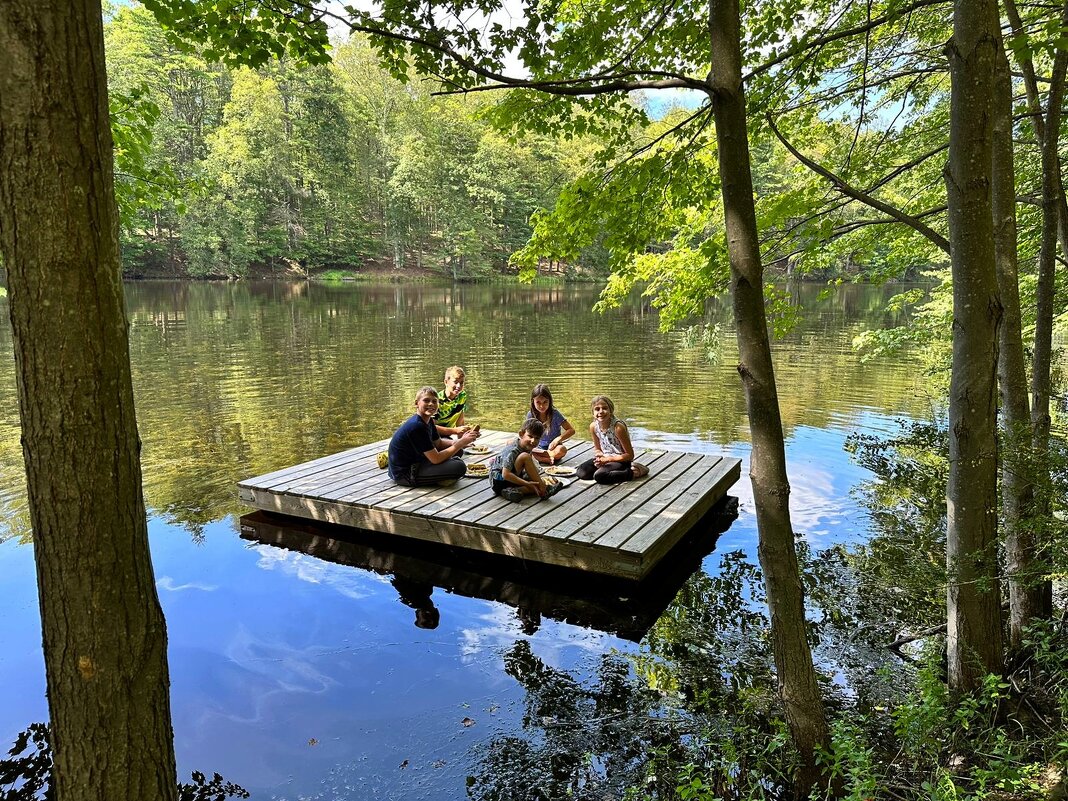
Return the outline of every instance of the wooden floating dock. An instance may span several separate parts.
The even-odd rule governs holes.
[[[388,439],[239,482],[239,499],[256,509],[533,561],[640,580],[727,491],[740,477],[740,459],[681,452],[636,449],[637,460],[650,467],[649,477],[611,486],[575,481],[547,501],[532,497],[516,504],[493,495],[488,478],[464,477],[449,487],[408,487],[397,485],[376,462],[376,455],[388,448]],[[577,466],[592,456],[592,443],[572,440],[563,466]],[[514,433],[484,430],[479,442],[495,451],[515,437]],[[492,454],[464,457],[467,462],[490,462]]]

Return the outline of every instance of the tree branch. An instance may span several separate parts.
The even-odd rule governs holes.
[[[561,96],[581,96],[647,89],[686,88],[695,89],[707,94],[709,90],[708,86],[698,81],[677,77],[659,80],[615,80],[595,85],[584,85],[590,78],[581,78],[562,80],[542,80],[520,79],[502,75],[497,75],[491,78],[500,82],[471,87],[437,91],[430,93],[436,96],[462,94],[518,88],[525,88]],[[475,73],[482,75],[482,72],[472,69]],[[635,75],[656,73],[630,73]]]
[[[433,94],[452,94],[512,88],[526,88],[561,96],[581,96],[647,89],[687,88],[709,93],[709,87],[705,81],[678,73],[660,70],[640,70],[614,74],[603,73],[558,80],[539,80],[516,78],[485,67],[463,54],[454,46],[399,32],[384,26],[363,23],[332,11],[322,11],[324,15],[329,16],[347,27],[351,31],[403,42],[430,50],[448,58],[467,71],[495,84],[444,91]],[[624,80],[632,76],[662,76],[660,80]]]
[[[802,39],[782,53],[756,67],[743,77],[743,81],[747,82],[751,78],[764,73],[787,60],[815,48],[846,38],[867,32],[887,22],[892,21],[921,8],[946,3],[950,0],[913,0],[913,2],[871,20],[862,25],[828,34],[809,40]]]
[[[821,165],[803,155],[786,140],[777,127],[769,114],[766,118],[771,130],[790,153],[809,169],[828,180],[842,193],[871,207],[883,212],[901,223],[911,227],[948,254],[950,249],[948,240],[918,219],[850,185],[843,179]]]

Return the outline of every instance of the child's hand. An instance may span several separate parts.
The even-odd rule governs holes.
[[[457,441],[461,448],[466,447],[474,442],[478,438],[479,434],[473,431],[466,431]]]
[[[535,488],[539,497],[544,499],[548,494],[548,490],[546,486],[543,481],[539,481],[535,484]]]

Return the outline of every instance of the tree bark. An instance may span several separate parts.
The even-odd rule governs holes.
[[[1023,79],[1030,117],[1039,147],[1044,147],[1046,140],[1046,128],[1038,88],[1038,81],[1033,62],[1030,57],[1021,52],[1015,54]],[[1068,253],[1068,200],[1066,200],[1062,177],[1059,168],[1055,177],[1055,189],[1057,196],[1057,237],[1063,253]],[[1014,36],[1026,38],[1026,33],[1016,5],[1015,0],[1004,0],[1004,7]],[[1064,26],[1068,20],[1068,1],[1061,8],[1061,25]],[[1064,79],[1062,71],[1061,84]],[[1063,87],[1059,91],[1063,92]]]
[[[1002,513],[1009,596],[1009,644],[1013,652],[1021,648],[1024,628],[1042,613],[1043,600],[1042,583],[1045,571],[1038,556],[1033,517],[1034,490],[1031,480],[1031,424],[1023,343],[1018,276],[1015,172],[1012,133],[1012,89],[1009,63],[1004,50],[1000,46],[996,63],[993,120],[992,203],[997,281],[1003,309],[999,343],[998,374],[1003,422],[1002,474]]]
[[[165,623],[156,592],[148,545],[122,290],[100,0],[4,0],[0,5],[0,248],[7,271],[29,504],[32,522],[54,757],[52,780],[58,801],[120,801],[176,798],[176,776],[170,715]]]
[[[1038,269],[1037,305],[1032,383],[1032,419],[1036,447],[1041,455],[1047,445],[1050,429],[1050,378],[1053,318],[1055,291],[1054,283],[1057,240],[1060,170],[1057,132],[1060,126],[1068,52],[1060,49],[1055,58],[1050,82],[1045,123],[1045,136],[1042,142],[1042,180],[1043,230]],[[1060,24],[1068,23],[1068,3]]]
[[[1055,283],[1057,237],[1064,197],[1059,156],[1059,140],[1066,71],[1068,67],[1068,51],[1060,49],[1054,59],[1050,80],[1044,124],[1045,134],[1041,144],[1043,225],[1038,267],[1035,332],[1033,355],[1031,420],[1035,461],[1046,479],[1049,475],[1049,442],[1051,422],[1050,406],[1053,322],[1056,290]],[[1036,505],[1036,521],[1047,521],[1050,514],[1049,483],[1047,479],[1040,484],[1041,490]],[[1052,617],[1052,584],[1046,581],[1042,586],[1040,616]],[[1049,534],[1044,530],[1036,533],[1040,548],[1044,549]],[[1068,25],[1068,1],[1062,8],[1060,26]]]
[[[995,0],[954,0],[953,37],[947,45],[952,84],[949,159],[945,170],[953,284],[953,349],[949,407],[950,463],[947,490],[947,562],[949,578],[947,597],[949,683],[952,690],[966,692],[977,688],[986,672],[1001,672],[1001,627],[996,545],[997,463],[996,433],[997,347],[1002,311],[997,284],[991,198],[992,172],[992,132],[995,58],[1000,44]]]
[[[828,728],[806,632],[804,600],[789,510],[790,488],[787,475],[784,439],[764,303],[762,270],[754,201],[741,66],[739,0],[710,0],[711,71],[709,82],[716,131],[728,253],[730,262],[733,311],[741,362],[738,369],[744,387],[752,441],[750,468],[759,534],[759,558],[765,580],[779,690],[794,743],[803,757],[798,782],[802,797],[820,778],[814,759],[816,747],[829,745]]]

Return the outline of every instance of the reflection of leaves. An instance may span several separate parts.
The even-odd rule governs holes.
[[[190,783],[179,783],[178,788],[179,801],[221,801],[228,797],[242,798],[246,799],[251,796],[244,788],[232,782],[226,781],[220,774],[214,773],[209,781],[202,772],[193,771]]]
[[[526,689],[524,736],[499,737],[492,742],[468,782],[468,794],[475,801],[514,799],[675,798],[687,768],[696,766],[709,797],[731,798],[774,797],[788,785],[794,757],[776,694],[759,571],[740,551],[725,555],[718,575],[694,574],[647,637],[642,654],[625,659],[611,654],[602,657],[592,682],[582,682],[567,672],[547,665],[533,654],[527,641],[517,642],[505,656],[506,671]]]
[[[10,759],[0,760],[0,801],[31,801],[35,799],[43,799],[49,801],[54,798],[54,793],[49,783],[52,765],[52,757],[48,738],[49,730],[46,724],[34,723],[18,735],[14,745],[8,752]]]
[[[649,755],[681,739],[680,719],[660,707],[660,697],[635,679],[627,662],[611,654],[602,656],[594,686],[585,686],[566,671],[551,667],[533,654],[527,641],[519,641],[505,654],[505,670],[527,690],[523,727],[532,734],[528,737],[507,736],[494,739],[474,775],[469,778],[469,796],[480,801],[489,800],[622,797],[626,787],[640,784]]]
[[[0,801],[52,801],[55,797],[51,784],[52,757],[49,725],[42,723],[33,723],[17,736],[15,743],[9,751],[10,759],[0,760]],[[229,797],[248,799],[250,795],[242,786],[226,780],[218,773],[213,773],[210,779],[198,771],[193,771],[190,783],[178,783],[177,788],[179,801],[222,801]]]

